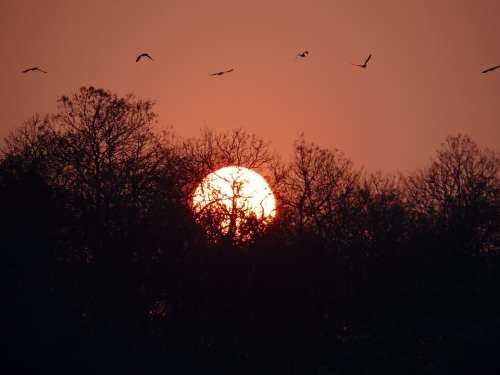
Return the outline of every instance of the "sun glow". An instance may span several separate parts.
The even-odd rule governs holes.
[[[276,215],[276,202],[272,191],[265,179],[257,173],[247,168],[235,166],[229,166],[218,170],[205,177],[193,194],[193,211],[199,215],[208,214],[216,217],[217,225],[222,233],[231,235],[240,233],[242,226],[247,219],[255,218],[259,224],[270,224]]]

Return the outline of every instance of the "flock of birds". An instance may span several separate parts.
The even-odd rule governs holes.
[[[147,58],[152,61],[154,60],[149,53],[140,53],[136,58],[135,62],[137,63],[143,58]],[[22,73],[26,73],[36,71],[43,73],[49,73],[39,67],[32,67],[22,71]],[[209,74],[209,76],[219,76],[228,73],[233,72],[235,68],[231,68],[231,69],[220,71],[213,73]],[[309,51],[306,50],[297,54],[295,58],[305,58],[309,55]],[[371,53],[363,64],[351,64],[363,68],[367,68],[367,64],[371,57]]]
[[[48,72],[38,67],[32,67],[22,71],[22,73],[25,73],[37,71],[43,73],[48,73]],[[229,69],[209,74],[209,76],[219,76],[228,73],[233,72],[234,68]],[[135,60],[137,64],[142,58],[147,58],[153,61],[153,58],[147,53],[143,53],[139,54]],[[371,53],[365,60],[363,64],[351,64],[361,68],[367,68],[367,65],[370,60],[372,56]],[[299,58],[305,58],[309,55],[309,51],[305,50],[306,51],[301,52],[296,55],[296,59]],[[487,73],[495,70],[500,68],[500,64],[495,66],[491,67],[484,70],[480,73]]]

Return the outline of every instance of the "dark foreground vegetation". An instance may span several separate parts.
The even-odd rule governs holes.
[[[240,130],[223,134],[206,130],[198,139],[180,140],[170,133],[156,134],[151,103],[89,87],[61,100],[57,115],[33,118],[6,139],[0,161],[2,272],[8,291],[2,295],[2,335],[8,360],[2,363],[15,372],[49,373],[62,369],[65,373],[280,374],[489,374],[498,369],[498,343],[500,332],[500,160],[497,153],[479,148],[466,135],[448,137],[426,168],[409,176],[390,177],[361,173],[339,151],[322,149],[298,138],[291,161],[280,161],[261,140]],[[276,194],[279,214],[276,221],[265,230],[256,217],[247,218],[239,232],[227,237],[217,231],[217,213],[194,218],[188,202],[195,187],[207,173],[227,164],[249,167],[266,176]]]

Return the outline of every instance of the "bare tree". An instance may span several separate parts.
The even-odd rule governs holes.
[[[96,210],[107,210],[113,203],[113,198],[120,196],[139,202],[144,194],[147,194],[148,177],[158,168],[160,151],[158,138],[153,134],[152,127],[155,118],[151,102],[138,100],[131,95],[121,98],[105,90],[84,87],[71,97],[62,97],[60,101],[61,105],[59,113],[53,118],[54,124],[65,136],[61,139],[60,157],[59,161],[64,167],[64,172],[58,177],[58,183],[77,191],[95,206]]]
[[[216,132],[205,128],[200,138],[187,140],[183,144],[183,153],[191,165],[192,173],[195,176],[203,176],[220,168],[231,165],[240,166],[259,171],[265,170],[268,165],[273,160],[273,156],[269,149],[269,144],[242,129],[237,129],[227,132]]]
[[[243,203],[249,197],[245,197],[241,194],[244,183],[239,179],[244,175],[236,176],[226,183],[231,187],[231,192],[222,192],[218,186],[203,186],[202,182],[204,177],[223,167],[231,166],[248,168],[262,175],[268,180],[270,176],[270,166],[274,158],[269,149],[268,143],[241,129],[219,133],[205,129],[199,139],[191,139],[182,144],[182,154],[186,161],[185,166],[191,178],[185,186],[186,198],[190,200],[196,188],[200,186],[212,195],[206,208],[200,211],[195,210],[196,220],[206,228],[208,236],[213,240],[224,238],[237,243],[249,238],[263,229],[263,218],[252,215],[250,208]],[[228,206],[228,198],[233,203]]]
[[[83,87],[74,94],[61,97],[58,113],[45,118],[36,117],[8,138],[4,154],[12,157],[16,155],[23,160],[43,160],[44,173],[48,184],[65,196],[64,200],[79,222],[74,238],[80,238],[80,247],[89,245],[88,241],[93,242],[90,247],[103,248],[106,237],[115,236],[126,236],[127,229],[133,226],[156,198],[157,189],[167,159],[171,157],[168,144],[161,144],[161,139],[152,131],[155,119],[151,102],[139,100],[131,95],[120,97],[107,91],[90,87]]]
[[[275,214],[275,199],[271,190],[266,185],[265,181],[260,181],[261,177],[247,168],[230,166],[213,172],[203,180],[196,190],[193,196],[193,209],[197,221],[203,224],[206,229],[211,240],[216,241],[224,237],[235,243],[242,243],[248,241],[256,234],[262,232],[266,225],[271,222]]]
[[[351,223],[351,227],[356,233],[361,246],[372,255],[373,251],[383,251],[388,255],[388,249],[396,248],[395,243],[404,241],[406,232],[407,217],[403,200],[403,189],[401,177],[395,176],[385,176],[378,172],[363,177],[360,184],[360,188],[356,195],[356,200],[353,205],[353,209],[357,211],[357,219]]]
[[[297,140],[295,144],[293,161],[281,169],[278,188],[278,197],[288,214],[296,233],[300,235],[306,231],[311,231],[327,242],[344,239],[349,236],[347,226],[350,203],[358,186],[359,173],[353,170],[352,163],[336,150],[322,149],[311,143],[307,143],[302,136]]]
[[[34,115],[31,119],[27,120],[17,131],[10,134],[5,140],[5,144],[0,150],[0,154],[5,166],[9,163],[15,163],[15,167],[19,170],[25,168],[39,168],[39,172],[48,173],[47,164],[52,155],[54,146],[57,142],[57,134],[52,125],[48,116],[42,117],[38,115]]]
[[[406,180],[407,194],[407,202],[411,211],[415,217],[425,219],[439,225],[442,229],[454,231],[457,239],[468,235],[468,241],[486,250],[493,245],[492,240],[498,245],[499,234],[498,227],[500,200],[500,159],[497,153],[486,149],[481,150],[469,137],[462,135],[447,137],[436,157],[428,168],[417,173]]]

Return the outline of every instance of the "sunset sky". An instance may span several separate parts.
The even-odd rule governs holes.
[[[3,67],[0,71],[0,137],[5,136],[33,114],[55,112],[57,99],[85,85],[104,88],[120,94],[134,93],[139,97],[156,101],[155,110],[159,115],[159,129],[172,126],[181,137],[197,136],[205,126],[219,131],[241,127],[271,142],[272,148],[286,158],[290,154],[293,141],[301,133],[322,147],[341,149],[357,166],[371,171],[406,172],[424,166],[445,137],[459,132],[469,134],[478,144],[498,150],[500,145],[500,70],[481,75],[482,70],[500,63],[500,0],[340,1],[204,0],[36,1],[0,0],[0,40]],[[366,70],[355,67],[350,63],[361,63],[371,52],[372,58]],[[136,55],[146,51],[156,60],[135,62]],[[48,70],[48,74],[19,72],[33,66]],[[211,78],[208,73],[235,68],[233,73]],[[296,59],[295,55],[305,49],[311,52],[306,59]]]

